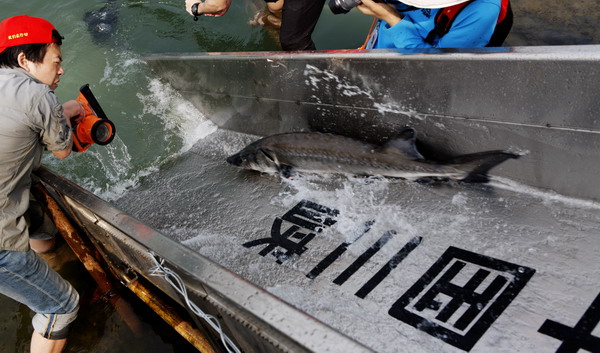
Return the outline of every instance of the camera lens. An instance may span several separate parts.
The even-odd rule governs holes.
[[[94,142],[100,145],[105,145],[111,142],[115,135],[115,129],[114,125],[111,121],[107,120],[100,120],[96,122],[91,130],[91,136]]]
[[[107,140],[110,136],[110,131],[109,127],[105,124],[101,124],[95,129],[94,134],[94,138],[95,140],[103,142]]]
[[[328,4],[331,10],[334,14],[343,14],[347,13],[353,8],[360,4],[361,0],[330,0]]]

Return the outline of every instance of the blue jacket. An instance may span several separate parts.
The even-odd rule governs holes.
[[[434,19],[440,9],[417,9],[400,13],[404,16],[402,20],[391,28],[385,21],[379,21],[377,38],[373,48],[464,48],[485,47],[493,34],[500,11],[501,0],[475,0],[461,11],[456,18],[449,32],[440,39],[436,39],[433,44],[426,43],[425,39],[434,26]],[[401,10],[405,5],[401,4],[395,6]]]

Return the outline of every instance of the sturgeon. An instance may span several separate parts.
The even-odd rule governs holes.
[[[381,176],[420,181],[453,180],[481,183],[489,181],[488,171],[508,159],[515,159],[521,156],[507,151],[495,150],[461,155],[444,162],[427,160],[418,151],[416,145],[416,131],[412,128],[405,128],[395,138],[380,146],[363,142],[347,137],[327,133],[309,132],[295,132],[272,135],[253,142],[239,152],[226,158],[228,163],[241,168],[267,173],[277,173],[284,177],[290,177],[298,172],[351,174],[362,176]]]

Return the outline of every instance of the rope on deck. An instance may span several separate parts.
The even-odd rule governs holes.
[[[155,263],[155,267],[149,270],[150,276],[163,277],[183,298],[189,309],[196,315],[208,323],[219,335],[224,346],[229,353],[241,353],[241,352],[229,337],[224,333],[218,320],[213,316],[205,313],[194,303],[189,299],[185,285],[179,275],[164,265],[164,259],[157,260],[155,254],[150,253],[151,257]]]

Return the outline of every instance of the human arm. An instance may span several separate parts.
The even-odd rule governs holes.
[[[359,11],[366,15],[371,16],[383,21],[387,22],[389,26],[393,26],[402,20],[402,18],[394,6],[390,4],[378,2],[371,0],[362,0],[362,2],[358,5],[356,7]]]
[[[72,135],[70,119],[79,116],[83,111],[82,105],[79,102],[72,100],[61,105],[52,91],[47,91],[41,97],[35,105],[31,113],[33,125],[39,134],[41,143],[58,158],[65,158],[71,153],[72,147]]]
[[[192,11],[192,7],[194,4],[198,4],[198,15],[202,14],[206,16],[210,16],[217,17],[224,15],[228,10],[231,5],[231,0],[185,0],[185,7],[187,12],[193,15],[195,15]]]
[[[458,15],[451,29],[446,35],[441,38],[437,44],[437,48],[468,48],[485,47],[489,42],[495,29],[500,11],[500,5],[489,2],[475,2],[466,7],[461,14]]]
[[[68,127],[71,128],[71,119],[75,117],[82,117],[84,114],[82,103],[75,100],[71,100],[62,104],[63,111],[62,115],[66,118],[65,121]],[[58,158],[63,159],[69,156],[72,150],[72,142],[69,146],[61,150],[56,150],[50,151]]]
[[[60,159],[63,159],[67,157],[71,154],[72,148],[71,146],[71,148],[67,148],[59,151],[51,151],[53,155]]]

